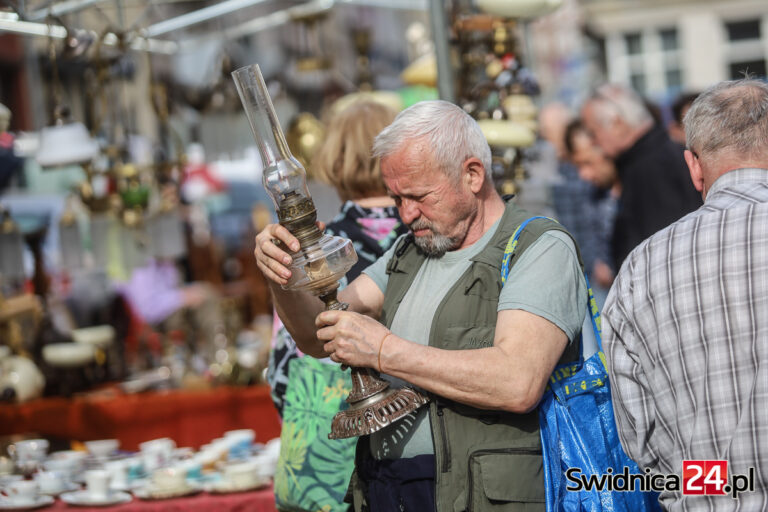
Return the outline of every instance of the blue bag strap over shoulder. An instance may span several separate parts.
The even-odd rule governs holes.
[[[559,224],[555,219],[543,216],[533,216],[522,222],[516,229],[508,241],[503,255],[501,271],[502,286],[505,285],[509,272],[509,266],[511,258],[517,247],[520,235],[529,223],[537,219],[546,219]],[[586,282],[589,298],[588,307],[592,325],[599,352],[602,352],[601,331],[601,320],[598,307],[588,278],[585,271],[582,268]],[[581,361],[583,357],[579,349]]]

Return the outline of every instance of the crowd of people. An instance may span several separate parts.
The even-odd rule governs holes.
[[[281,224],[270,224],[256,236],[255,259],[268,281],[286,334],[302,354],[350,366],[374,368],[393,386],[413,385],[431,398],[428,404],[406,418],[358,440],[353,458],[346,449],[335,454],[350,465],[351,477],[333,480],[338,490],[346,491],[347,502],[334,504],[331,510],[545,510],[538,404],[556,365],[579,360],[579,337],[587,308],[587,276],[606,291],[603,323],[604,347],[621,447],[644,471],[654,475],[682,474],[683,460],[727,460],[729,475],[751,475],[750,490],[733,499],[665,488],[658,499],[664,510],[768,510],[768,419],[764,405],[768,396],[768,320],[765,314],[768,292],[768,83],[748,79],[720,83],[675,108],[685,134],[660,126],[641,97],[628,88],[610,84],[598,88],[583,104],[577,120],[560,105],[542,111],[542,133],[557,149],[565,182],[560,194],[584,197],[583,209],[561,223],[543,217],[524,225],[504,284],[499,273],[509,237],[532,215],[496,192],[490,172],[491,152],[478,124],[460,108],[446,101],[423,101],[403,111],[372,140],[371,157],[384,188],[406,232],[388,231],[387,244],[353,273],[338,298],[350,305],[347,311],[325,311],[316,296],[281,288],[289,280],[291,255],[300,248],[297,239]],[[600,234],[585,240],[579,229]]]

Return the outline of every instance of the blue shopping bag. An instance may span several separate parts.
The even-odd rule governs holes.
[[[609,489],[618,488],[640,487],[640,480],[645,473],[626,454],[621,446],[616,427],[604,354],[602,350],[599,312],[587,278],[590,317],[599,351],[585,361],[580,347],[579,361],[558,365],[551,375],[549,384],[539,405],[539,416],[543,458],[547,512],[631,512],[660,511],[658,493]],[[506,247],[501,270],[503,284],[509,272],[509,261],[516,248],[520,234],[530,221],[544,217],[536,216],[526,220],[514,232]],[[622,478],[613,478],[613,475],[628,475]],[[629,475],[641,475],[634,479]],[[586,488],[590,482],[591,489]]]

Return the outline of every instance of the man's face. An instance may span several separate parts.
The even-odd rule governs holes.
[[[571,160],[578,169],[579,175],[582,179],[591,183],[600,188],[607,189],[612,187],[615,183],[617,177],[614,165],[610,159],[606,158],[602,151],[596,145],[591,137],[586,132],[578,131],[573,135],[572,142],[573,150],[571,154]]]
[[[382,176],[390,195],[394,199],[401,218],[409,227],[414,235],[416,245],[430,257],[441,257],[445,252],[459,248],[467,234],[470,221],[476,210],[471,192],[461,179],[455,180],[446,176],[432,161],[430,150],[427,146],[417,142],[406,146],[381,161]]]
[[[587,103],[582,110],[582,119],[584,126],[594,139],[595,142],[607,157],[614,158],[620,153],[623,148],[620,132],[614,122],[606,124],[599,119],[596,112],[595,99]]]

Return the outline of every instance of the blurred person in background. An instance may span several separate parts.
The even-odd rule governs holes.
[[[670,140],[664,128],[656,123],[641,98],[632,90],[616,84],[605,84],[597,89],[585,103],[581,112],[584,125],[607,157],[614,160],[622,189],[612,240],[612,253],[615,268],[619,268],[630,251],[646,238],[699,207],[702,202],[692,183],[680,148]]]
[[[727,460],[727,474],[703,471],[698,481],[690,480],[692,487],[707,483],[725,489],[735,482],[734,475],[751,476],[751,487],[733,500],[726,496],[685,495],[678,491],[663,490],[659,500],[665,510],[747,511],[768,509],[768,343],[768,316],[764,314],[768,303],[768,159],[768,83],[747,79],[717,84],[697,97],[684,119],[688,149],[684,155],[695,187],[704,199],[704,206],[655,234],[631,252],[611,289],[603,315],[604,345],[619,436],[627,454],[654,475],[681,474],[683,461]]]
[[[603,305],[606,294],[612,283],[617,269],[613,267],[614,261],[611,255],[611,241],[621,188],[614,162],[604,155],[580,120],[573,120],[566,128],[564,136],[565,147],[570,161],[575,165],[580,178],[594,186],[592,195],[590,199],[598,213],[596,222],[591,226],[596,255],[591,267],[590,276],[599,305]]]
[[[677,97],[671,105],[672,118],[668,124],[667,129],[670,139],[685,149],[686,143],[685,131],[683,124],[683,120],[694,100],[698,97],[699,93],[685,93]]]
[[[557,159],[556,164],[563,181],[553,185],[552,192],[556,219],[574,236],[580,248],[588,276],[593,284],[601,285],[605,281],[593,274],[597,260],[605,260],[604,253],[609,252],[605,235],[601,234],[603,214],[600,210],[600,204],[596,200],[599,194],[598,185],[579,177],[579,170],[571,158],[566,143],[566,129],[574,121],[574,114],[565,104],[554,102],[541,107],[539,118],[540,135],[552,147]],[[609,284],[601,295],[596,289],[596,296],[601,305]],[[590,332],[592,327],[588,326],[584,333]]]
[[[273,345],[269,363],[268,379],[272,389],[272,398],[283,419],[281,453],[275,478],[276,507],[281,510],[318,510],[329,511],[348,510],[343,501],[353,468],[356,439],[328,440],[332,418],[346,404],[344,400],[351,389],[350,375],[329,359],[317,360],[301,353],[276,314]],[[340,282],[342,288],[382,255],[407,228],[400,220],[394,201],[388,196],[381,175],[379,161],[370,155],[374,137],[394,120],[396,111],[379,103],[368,100],[359,100],[331,118],[324,141],[312,159],[312,170],[317,178],[333,185],[344,202],[340,212],[326,227],[326,233],[352,239],[359,260]],[[304,449],[303,456],[295,455]]]

